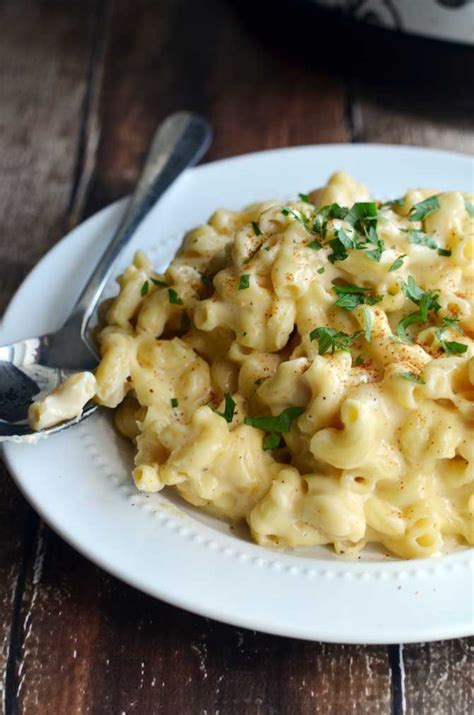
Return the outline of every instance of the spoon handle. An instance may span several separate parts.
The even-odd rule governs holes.
[[[178,112],[168,117],[158,128],[154,136],[141,176],[121,222],[117,230],[87,282],[65,326],[80,328],[80,334],[84,339],[88,322],[111,275],[116,258],[129,241],[137,227],[162,194],[185,169],[196,164],[209,147],[212,136],[211,128],[205,120],[197,114],[188,112]]]

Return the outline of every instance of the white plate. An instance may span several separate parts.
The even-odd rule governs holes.
[[[115,434],[106,415],[97,415],[76,427],[34,445],[5,445],[5,456],[16,483],[39,514],[70,544],[108,571],[145,592],[195,612],[240,626],[300,638],[349,643],[383,643],[433,640],[467,635],[473,628],[473,550],[464,550],[438,559],[403,562],[372,552],[358,562],[334,556],[327,548],[283,552],[259,547],[223,524],[189,508],[167,493],[148,496],[136,492],[130,476],[130,450]],[[125,264],[139,245],[149,250],[158,268],[165,268],[184,230],[206,220],[216,206],[238,208],[253,201],[274,196],[290,196],[322,184],[334,169],[348,169],[380,197],[397,197],[410,185],[472,190],[472,161],[465,156],[421,149],[368,145],[336,145],[278,150],[218,162],[188,171],[157,205],[140,228],[132,247],[120,263]],[[94,262],[104,248],[124,206],[123,202],[110,206],[78,227],[44,257],[16,293],[3,320],[0,343],[45,332],[61,325]]]

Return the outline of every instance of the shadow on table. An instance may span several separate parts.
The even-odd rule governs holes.
[[[339,73],[368,96],[377,98],[387,108],[411,110],[415,113],[457,118],[474,108],[474,93],[470,90],[468,78],[474,68],[474,47],[420,37],[378,27],[353,20],[336,11],[323,9],[305,0],[229,0],[249,32],[256,34],[270,51],[290,56],[304,65]]]

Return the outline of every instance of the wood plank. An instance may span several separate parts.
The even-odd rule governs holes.
[[[87,214],[129,191],[138,174],[143,157],[156,124],[169,113],[178,109],[189,109],[206,113],[215,128],[215,139],[207,158],[211,160],[262,149],[298,144],[351,141],[345,121],[345,88],[342,79],[315,70],[261,43],[259,37],[246,27],[232,8],[220,0],[209,0],[204,3],[190,3],[185,0],[162,0],[158,3],[146,0],[120,2],[113,17],[101,110],[101,123],[104,128],[99,148],[96,179],[87,207]],[[258,91],[254,86],[258,75]]]
[[[405,682],[406,715],[418,715],[418,713],[428,713],[432,715],[465,715],[472,710],[472,701],[474,690],[474,639],[465,638],[437,643],[430,643],[404,646]]]
[[[353,119],[354,140],[361,142],[376,142],[423,146],[469,153],[474,153],[474,127],[471,119],[473,108],[464,92],[459,92],[457,97],[450,94],[442,101],[433,101],[433,95],[429,92],[421,92],[419,87],[391,83],[366,83],[362,86],[356,83],[355,98],[352,115]]]
[[[269,636],[220,624],[177,609],[142,594],[100,571],[47,531],[35,563],[40,564],[45,553],[41,568],[36,567],[36,583],[31,582],[28,588],[24,618],[28,626],[24,646],[19,693],[20,711],[34,715],[50,711],[90,713],[215,713],[316,713],[335,715],[355,712],[388,713],[390,706],[390,678],[385,650],[377,647],[334,646]]]
[[[61,235],[74,184],[74,170],[88,63],[92,1],[63,8],[55,2],[36,3],[29,0],[0,4],[0,165],[0,214],[2,218],[2,229],[0,237],[0,314],[14,290],[37,260]],[[5,709],[13,704],[6,686],[13,686],[16,678],[16,649],[20,634],[15,631],[22,592],[25,567],[34,544],[36,518],[13,484],[5,468],[0,464],[0,692]]]

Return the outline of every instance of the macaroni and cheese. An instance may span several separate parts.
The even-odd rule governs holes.
[[[332,544],[337,552],[354,553],[373,541],[403,558],[432,556],[461,543],[474,544],[473,510],[474,339],[473,288],[474,267],[473,196],[422,189],[409,190],[403,198],[383,203],[371,199],[366,188],[344,173],[336,173],[324,187],[287,203],[269,201],[249,206],[244,211],[217,210],[206,224],[189,232],[166,272],[159,275],[141,252],[119,278],[120,294],[104,307],[105,320],[97,334],[102,358],[94,376],[75,376],[58,393],[31,407],[30,420],[39,429],[59,421],[62,401],[69,407],[82,388],[83,404],[94,392],[97,403],[114,409],[117,429],[134,443],[136,450],[133,478],[139,491],[154,492],[173,486],[187,502],[230,520],[246,520],[255,541],[268,546],[293,547]]]

